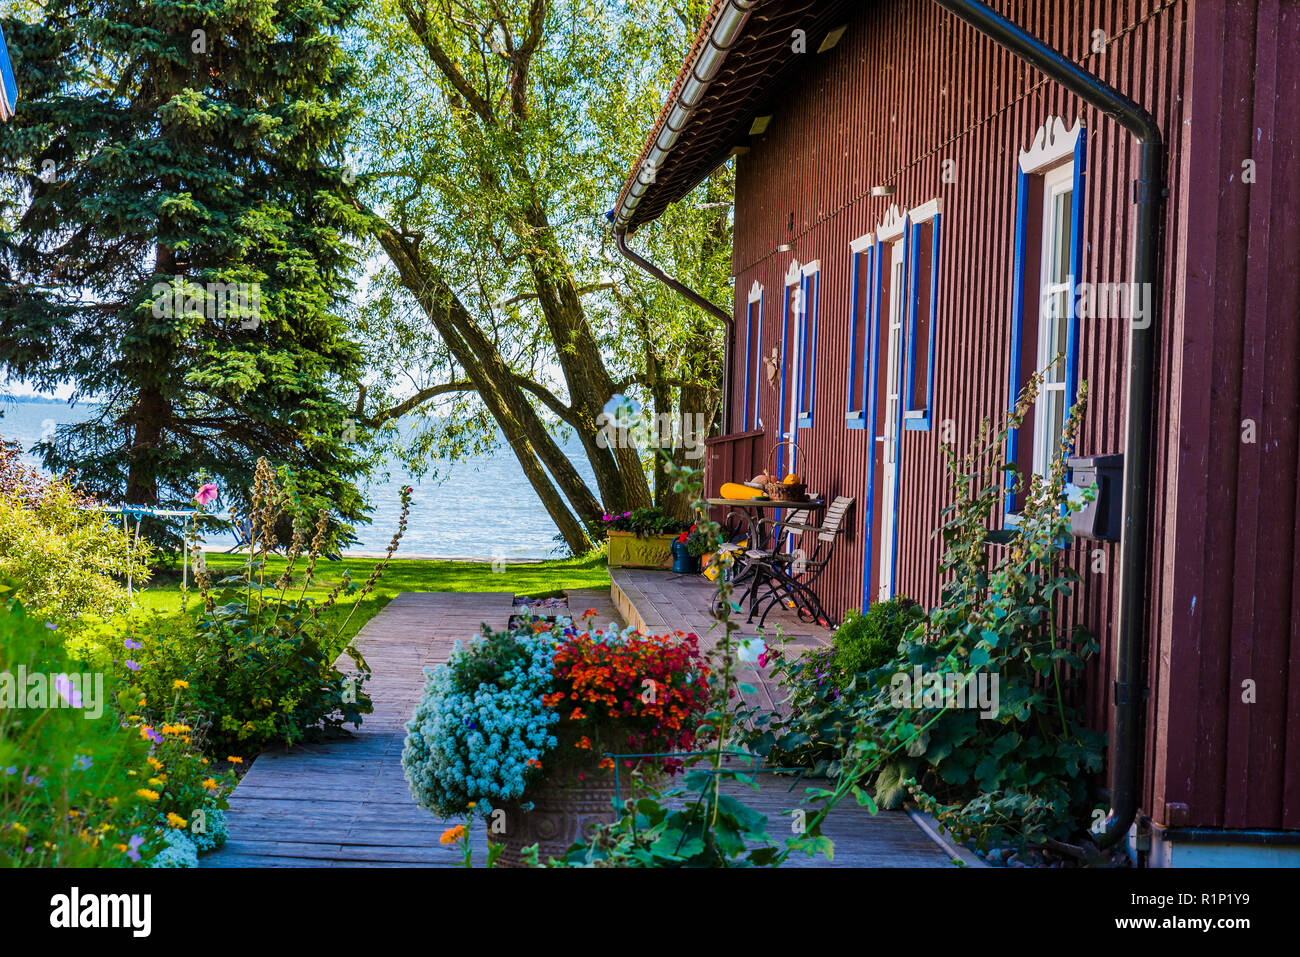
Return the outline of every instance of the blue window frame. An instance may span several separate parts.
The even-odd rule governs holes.
[[[871,333],[873,326],[873,285],[871,278],[874,274],[875,246],[872,237],[868,236],[857,241],[863,244],[861,248],[853,248],[851,255],[850,335],[849,339],[850,359],[846,399],[846,428],[867,430],[869,424],[867,413],[869,402],[868,390],[871,379],[872,360]]]
[[[908,265],[908,322],[904,430],[929,430],[932,426],[932,415],[935,349],[938,309],[938,287],[941,214],[936,207],[933,217],[911,224],[910,258]]]
[[[1053,443],[1077,397],[1079,329],[1074,309],[1076,288],[1082,267],[1083,187],[1086,170],[1086,131],[1078,127],[1072,151],[1046,169],[1024,170],[1023,165],[1018,174],[1014,255],[1013,320],[1010,355],[1009,410],[1014,410],[1021,390],[1029,375],[1043,365],[1044,350],[1063,338],[1064,367],[1050,374],[1030,417],[1029,428],[1009,430],[1006,459],[1017,467],[1006,475],[1005,513],[1013,524],[1020,503],[1013,491],[1018,472],[1022,483],[1056,451]],[[1064,276],[1052,276],[1053,268],[1044,260],[1065,244],[1063,232],[1054,238],[1051,229],[1068,213],[1068,251],[1063,248],[1068,266]],[[1028,312],[1026,308],[1028,284],[1036,279],[1042,288]],[[1029,235],[1030,218],[1039,206],[1045,211],[1038,219],[1038,235]],[[1051,211],[1052,194],[1062,195],[1068,190],[1069,200]],[[1049,293],[1064,313],[1049,312],[1044,304]],[[1064,327],[1051,323],[1054,316]],[[1032,460],[1022,464],[1022,455]],[[1063,176],[1062,165],[1070,167]]]
[[[816,379],[817,324],[819,297],[820,275],[819,263],[815,262],[804,267],[801,275],[798,323],[800,369],[798,379],[798,403],[797,428],[812,428],[814,415]]]
[[[756,428],[758,419],[759,385],[761,378],[763,319],[763,296],[762,287],[757,288],[757,298],[751,298],[748,303],[746,317],[746,348],[744,366],[744,394],[742,427],[744,431],[750,431]]]

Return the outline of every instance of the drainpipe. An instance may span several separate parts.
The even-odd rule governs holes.
[[[735,333],[733,317],[728,313],[697,292],[671,276],[629,248],[626,242],[626,233],[620,230],[615,233],[617,248],[622,255],[664,284],[724,323],[725,331],[721,418],[721,434],[725,435],[730,433],[730,359],[733,353]]]
[[[1163,149],[1162,134],[1154,118],[1138,104],[977,0],[934,0],[987,37],[1023,59],[1131,132],[1139,144],[1139,178],[1133,182],[1133,200],[1137,207],[1133,280],[1138,290],[1151,290],[1149,322],[1140,328],[1130,319],[1128,341],[1126,429],[1123,475],[1120,606],[1115,660],[1111,740],[1115,749],[1111,770],[1111,808],[1094,839],[1101,848],[1111,847],[1128,833],[1139,803],[1142,705],[1145,695],[1143,668],[1146,618],[1145,599],[1149,531],[1148,494],[1152,463],[1150,425],[1153,402],[1154,342],[1158,325],[1160,303],[1157,288]]]
[[[722,434],[730,433],[730,362],[734,346],[734,323],[730,312],[724,311],[679,281],[672,278],[629,248],[625,238],[633,213],[654,179],[653,173],[658,170],[676,143],[744,27],[758,0],[729,0],[718,13],[686,80],[666,108],[663,125],[619,202],[610,215],[620,253],[651,275],[707,312],[723,321],[726,328],[722,391]]]

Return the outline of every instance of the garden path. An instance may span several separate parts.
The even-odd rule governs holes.
[[[423,689],[423,669],[446,660],[455,641],[477,634],[481,622],[504,629],[514,596],[510,592],[402,593],[362,629],[355,642],[373,670],[367,688],[376,709],[350,738],[262,752],[230,798],[229,841],[222,849],[201,859],[202,867],[446,867],[460,864],[460,848],[438,844],[444,828],[461,821],[442,821],[416,805],[410,795],[400,763],[405,727]],[[873,816],[855,805],[839,807],[829,816],[822,830],[835,841],[835,860],[790,860],[792,866],[949,866],[949,857],[902,812],[887,812]],[[776,840],[783,838],[784,812],[797,803],[798,787],[761,773],[758,794],[743,788],[733,792],[769,817],[769,829]],[[608,592],[584,591],[569,594],[570,608],[576,613],[595,607],[599,623],[619,619]],[[474,859],[481,866],[487,850],[482,824],[473,833]]]

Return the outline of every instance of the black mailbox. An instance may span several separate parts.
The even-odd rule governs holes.
[[[1076,537],[1107,541],[1120,541],[1121,534],[1123,454],[1109,454],[1107,455],[1072,457],[1066,463],[1072,471],[1072,483],[1081,488],[1097,486],[1097,494],[1095,500],[1086,504],[1082,510],[1071,513],[1072,532]]]

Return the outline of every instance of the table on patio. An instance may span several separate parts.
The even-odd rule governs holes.
[[[805,502],[780,501],[768,498],[754,499],[707,498],[707,503],[711,506],[725,507],[730,510],[721,523],[725,526],[731,517],[732,512],[738,511],[748,526],[748,548],[757,549],[765,549],[766,543],[762,527],[764,520],[770,517],[764,513],[782,509],[803,510],[818,513],[826,509],[825,498],[812,499]]]

